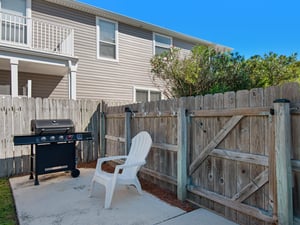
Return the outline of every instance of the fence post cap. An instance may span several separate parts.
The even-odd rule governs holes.
[[[132,110],[128,107],[125,107],[125,112],[130,112],[131,114]]]

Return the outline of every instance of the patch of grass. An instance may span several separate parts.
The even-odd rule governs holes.
[[[13,197],[9,183],[8,178],[0,178],[0,225],[16,225],[18,224]]]

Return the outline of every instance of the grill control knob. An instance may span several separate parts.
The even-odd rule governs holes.
[[[41,137],[41,142],[44,142],[48,139],[44,136]]]
[[[50,141],[55,141],[55,136],[50,136]]]
[[[67,135],[67,137],[66,137],[68,141],[71,141],[73,139],[73,135]]]
[[[64,137],[65,136],[61,135],[57,138],[61,141],[65,140],[64,139]]]

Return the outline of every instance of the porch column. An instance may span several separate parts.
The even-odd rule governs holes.
[[[77,100],[76,99],[76,81],[77,67],[77,63],[76,65],[72,65],[71,61],[70,63],[69,61],[69,69],[70,67],[69,72],[70,70],[69,75],[69,99]]]
[[[77,100],[76,99],[76,80],[77,66],[77,62],[74,64],[70,59],[69,64],[69,99]]]
[[[32,80],[28,80],[27,83],[27,97],[30,98],[32,97]]]
[[[77,100],[76,99],[76,76],[77,70],[71,70],[69,76],[69,99]]]
[[[13,97],[17,97],[18,95],[18,66],[19,62],[18,59],[12,58],[11,60],[10,58],[11,70],[11,96]]]

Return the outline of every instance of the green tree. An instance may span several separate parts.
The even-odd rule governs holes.
[[[169,97],[174,97],[204,95],[210,93],[218,93],[228,91],[235,91],[243,89],[249,89],[259,87],[263,87],[281,84],[288,81],[300,81],[300,62],[297,61],[296,54],[289,56],[278,55],[274,53],[265,54],[264,57],[258,56],[254,56],[247,60],[238,53],[233,53],[227,52],[223,53],[217,51],[211,47],[201,46],[195,46],[189,55],[184,56],[179,49],[173,48],[159,55],[154,56],[151,60],[151,70],[154,83],[163,90],[165,95]]]
[[[247,69],[250,77],[251,83],[251,87],[264,87],[283,84],[281,83],[295,81],[299,79],[300,71],[300,65],[297,61],[297,54],[293,54],[290,56],[278,55],[275,53],[271,52],[268,54],[266,54],[262,57],[258,55],[253,56],[247,60]]]
[[[248,88],[249,84],[248,76],[245,75],[245,59],[237,53],[221,53],[210,47],[201,46],[197,46],[191,50],[191,55],[183,56],[179,49],[174,48],[159,55],[154,56],[151,60],[151,63],[154,83],[161,88],[164,87],[164,91],[167,96],[177,97],[184,96],[190,96],[203,95],[209,93],[223,92],[232,90],[236,91],[240,88]]]
[[[165,95],[172,97],[187,96],[193,94],[190,92],[196,88],[194,86],[197,73],[195,70],[197,70],[196,65],[193,65],[191,58],[182,58],[179,49],[171,48],[170,51],[166,51],[159,55],[154,56],[151,60],[152,67],[151,71],[153,74],[153,80],[157,86],[163,89]]]

